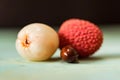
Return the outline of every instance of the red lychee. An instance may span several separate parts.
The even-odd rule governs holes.
[[[100,48],[103,41],[103,34],[102,32],[97,25],[93,24],[93,23],[86,20],[76,19],[70,19],[68,20],[67,20],[64,22],[63,23],[60,27],[59,31],[58,29],[59,40],[60,38],[60,43],[59,47],[62,48],[65,46],[70,45],[74,48],[75,48],[79,55],[79,57],[86,58],[84,57],[88,57],[94,53]]]

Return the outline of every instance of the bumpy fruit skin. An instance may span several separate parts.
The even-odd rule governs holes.
[[[59,40],[57,32],[49,26],[45,24],[39,23],[34,23],[27,25],[20,30],[17,36],[16,43],[16,48],[19,54],[23,57],[29,60],[34,61],[41,61],[49,59],[54,53],[57,49],[59,45]]]
[[[71,19],[67,20],[61,25],[59,31],[58,29],[59,40],[60,38],[60,43],[59,47],[62,48],[67,45],[72,45],[77,52],[78,52],[79,56],[80,57],[84,58],[89,56],[96,52],[101,46],[101,45],[103,41],[103,34],[101,30],[100,30],[98,26],[86,20],[76,19]]]

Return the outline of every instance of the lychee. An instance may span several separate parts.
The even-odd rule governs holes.
[[[60,38],[60,43],[59,47],[62,48],[65,46],[70,45],[78,52],[79,56],[79,57],[83,58],[88,57],[94,53],[101,47],[103,40],[103,34],[99,27],[93,23],[89,21],[80,19],[70,19],[68,20],[67,20],[64,22],[63,23],[60,27],[59,31],[58,29],[59,40]]]
[[[16,48],[19,54],[23,57],[29,60],[34,61],[41,61],[49,59],[55,52],[57,50],[59,43],[58,35],[54,29],[53,29],[49,26],[45,24],[39,23],[33,23],[28,25],[27,25],[20,30],[17,37],[16,42]]]

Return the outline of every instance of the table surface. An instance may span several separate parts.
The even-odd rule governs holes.
[[[61,60],[59,55],[60,51],[59,48],[50,60],[42,62],[34,62],[28,61],[22,58],[17,52],[15,48],[15,42],[18,30],[12,29],[0,29],[0,80],[74,80],[72,79],[77,80],[120,80],[120,25],[102,25],[101,28],[104,34],[104,41],[102,46],[99,51],[98,51],[93,55],[90,58],[84,59],[79,60],[79,63],[75,64],[72,64],[64,62]]]

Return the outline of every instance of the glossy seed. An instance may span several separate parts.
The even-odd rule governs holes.
[[[63,60],[70,63],[74,63],[78,62],[78,54],[76,50],[70,45],[63,47],[61,51],[60,55],[62,59]]]

